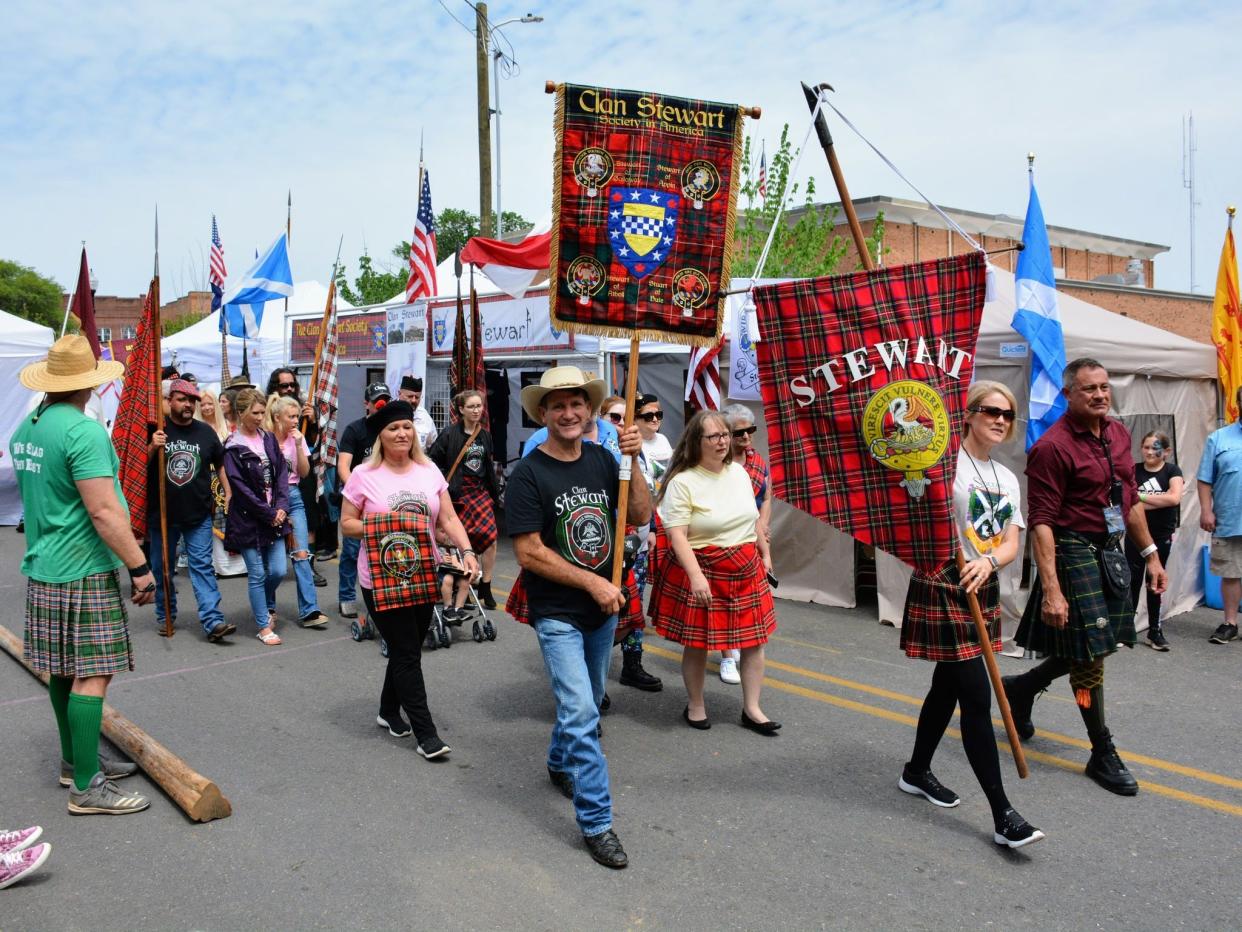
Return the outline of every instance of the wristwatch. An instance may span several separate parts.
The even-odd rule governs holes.
[[[999,570],[1000,566],[998,561],[994,555],[988,554],[987,558],[991,565],[994,572]]]

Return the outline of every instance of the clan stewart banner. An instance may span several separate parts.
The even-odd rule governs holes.
[[[754,292],[762,339],[757,345],[762,394],[768,425],[774,495],[921,570],[934,571],[956,555],[957,541],[952,514],[952,488],[966,393],[970,384],[986,286],[986,258],[979,252],[901,267],[758,287]]]
[[[724,302],[720,284],[729,282],[737,193],[736,165],[740,161],[743,113],[737,105],[670,97],[651,93],[564,84],[557,87],[555,127],[556,149],[550,270],[552,319],[557,327],[605,336],[639,336],[694,345],[711,345],[719,340]]]

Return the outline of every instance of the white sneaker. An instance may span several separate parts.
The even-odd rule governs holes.
[[[721,659],[719,674],[721,681],[727,684],[734,685],[740,684],[741,680],[738,668],[738,661],[732,658],[726,657]]]

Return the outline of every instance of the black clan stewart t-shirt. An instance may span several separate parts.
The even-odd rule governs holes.
[[[364,463],[371,454],[378,435],[367,428],[366,418],[361,418],[349,423],[343,432],[338,445],[338,451],[342,453],[349,453],[352,457],[350,466],[351,471]]]
[[[214,505],[211,482],[211,466],[221,470],[223,461],[223,447],[213,428],[202,421],[194,419],[184,427],[166,418],[164,428],[167,437],[165,449],[166,498],[169,525],[200,525],[212,512]],[[148,464],[148,509],[151,514],[158,513],[159,495],[155,481],[158,468],[158,451],[153,451]],[[154,433],[154,425],[149,425],[149,433]]]
[[[619,482],[619,467],[612,454],[599,445],[583,444],[581,458],[570,463],[559,460],[537,448],[519,462],[507,483],[505,498],[506,527],[510,536],[539,531],[543,543],[572,565],[611,579],[615,504]],[[530,618],[548,617],[567,622],[584,631],[594,631],[608,619],[587,591],[553,582],[524,570]]]

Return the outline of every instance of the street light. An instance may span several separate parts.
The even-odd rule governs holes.
[[[501,198],[501,140],[500,123],[499,64],[503,54],[497,44],[493,54],[493,82],[495,98],[495,108],[491,111],[495,116],[496,140],[496,163],[495,167],[496,185],[495,233],[497,239],[503,238],[503,218]],[[543,17],[528,12],[523,17],[507,20],[491,28],[491,32],[495,33],[505,26],[514,23],[538,23],[543,21]]]

